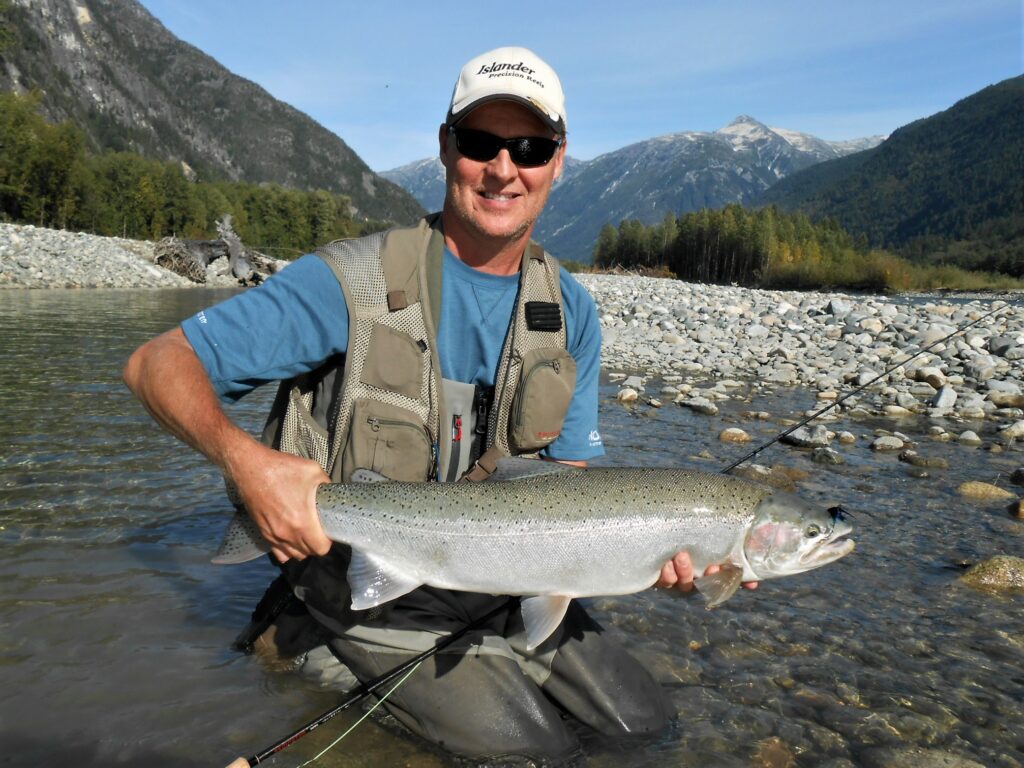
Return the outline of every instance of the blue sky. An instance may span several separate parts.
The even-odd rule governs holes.
[[[377,172],[435,154],[437,127],[443,119],[459,69],[471,57],[501,45],[523,45],[536,51],[556,69],[566,90],[570,154],[584,160],[650,137],[688,130],[713,130],[746,113],[765,123],[836,140],[887,133],[910,121],[936,113],[985,86],[1024,72],[1022,0],[821,0],[817,2],[729,0],[542,2],[519,0],[513,3],[295,0],[142,0],[143,5],[177,36],[203,50],[233,72],[255,82],[341,136]]]

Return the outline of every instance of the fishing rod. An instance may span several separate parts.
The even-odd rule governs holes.
[[[1013,306],[1009,302],[1001,305],[921,349],[909,358],[887,369],[864,384],[857,387],[836,400],[813,413],[752,451],[721,470],[720,474],[727,474],[740,465],[751,459],[758,454],[778,441],[832,409],[840,405],[848,399],[937,346],[962,333],[983,320],[1005,309]]]
[[[465,636],[468,632],[481,627],[504,611],[512,609],[518,602],[518,598],[512,596],[497,607],[475,619],[454,632],[441,638],[434,646],[409,659],[377,677],[350,690],[341,703],[270,746],[247,758],[239,757],[229,764],[226,768],[251,768],[269,759],[345,710],[362,701],[390,682],[413,670],[417,666]]]

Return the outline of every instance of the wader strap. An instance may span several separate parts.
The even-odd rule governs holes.
[[[460,482],[477,482],[485,480],[493,474],[497,467],[497,463],[499,459],[506,457],[509,454],[497,446],[491,446],[474,464],[472,468],[461,478]]]

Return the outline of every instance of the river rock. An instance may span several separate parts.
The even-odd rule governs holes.
[[[893,435],[885,435],[875,439],[871,445],[871,450],[879,452],[889,452],[902,450],[905,444],[903,440]]]
[[[1024,592],[1024,559],[1017,557],[1005,555],[997,555],[970,568],[960,577],[960,581],[972,587],[998,591]]]
[[[1024,437],[1024,420],[1021,420],[999,431],[1002,438],[1014,440]]]
[[[1011,517],[1021,520],[1024,520],[1024,500],[1019,499],[1014,501],[1008,506],[1007,510]]]
[[[978,435],[972,430],[966,430],[958,435],[958,442],[963,445],[972,446],[977,446],[982,444],[982,441]]]
[[[704,397],[690,397],[677,401],[682,406],[690,409],[702,414],[713,416],[719,413],[718,407],[708,399]]]
[[[721,431],[719,435],[719,440],[726,442],[746,443],[751,441],[752,437],[742,429],[731,427]]]
[[[1014,494],[1009,491],[994,485],[988,483],[977,481],[968,481],[961,484],[958,488],[958,493],[967,498],[983,501],[1002,500],[1013,498]]]
[[[831,434],[824,426],[819,425],[810,430],[806,427],[802,427],[781,438],[780,442],[786,444],[804,448],[811,448],[828,447],[831,441]]]
[[[884,747],[870,748],[861,753],[859,764],[864,768],[986,768],[983,764],[956,754],[936,749],[900,746],[902,747]]]
[[[816,463],[826,465],[841,465],[845,463],[843,456],[832,448],[824,447],[814,448],[811,454],[811,460]]]
[[[624,403],[631,403],[637,401],[639,397],[639,393],[635,389],[628,387],[624,387],[618,391],[617,396],[616,395],[618,401]]]

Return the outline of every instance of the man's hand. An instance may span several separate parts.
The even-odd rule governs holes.
[[[327,553],[331,543],[321,528],[315,505],[316,487],[330,480],[317,463],[270,449],[231,422],[221,408],[206,372],[181,329],[176,328],[148,342],[133,353],[124,370],[124,381],[159,424],[171,433],[208,457],[237,485],[243,502],[279,561]]]
[[[690,594],[695,590],[694,579],[696,575],[689,554],[685,551],[681,551],[674,556],[672,560],[665,564],[662,569],[658,580],[655,585],[656,588],[674,589],[683,594]],[[720,570],[720,565],[711,565],[705,571],[704,576],[712,575]],[[757,589],[758,582],[743,582],[743,587],[749,589]]]
[[[317,462],[277,451],[255,442],[239,456],[233,456],[227,469],[231,478],[237,486],[242,500],[250,515],[271,547],[272,554],[282,563],[290,559],[301,560],[308,556],[326,554],[332,543],[323,531],[316,509],[315,499],[319,484],[332,482]]]

